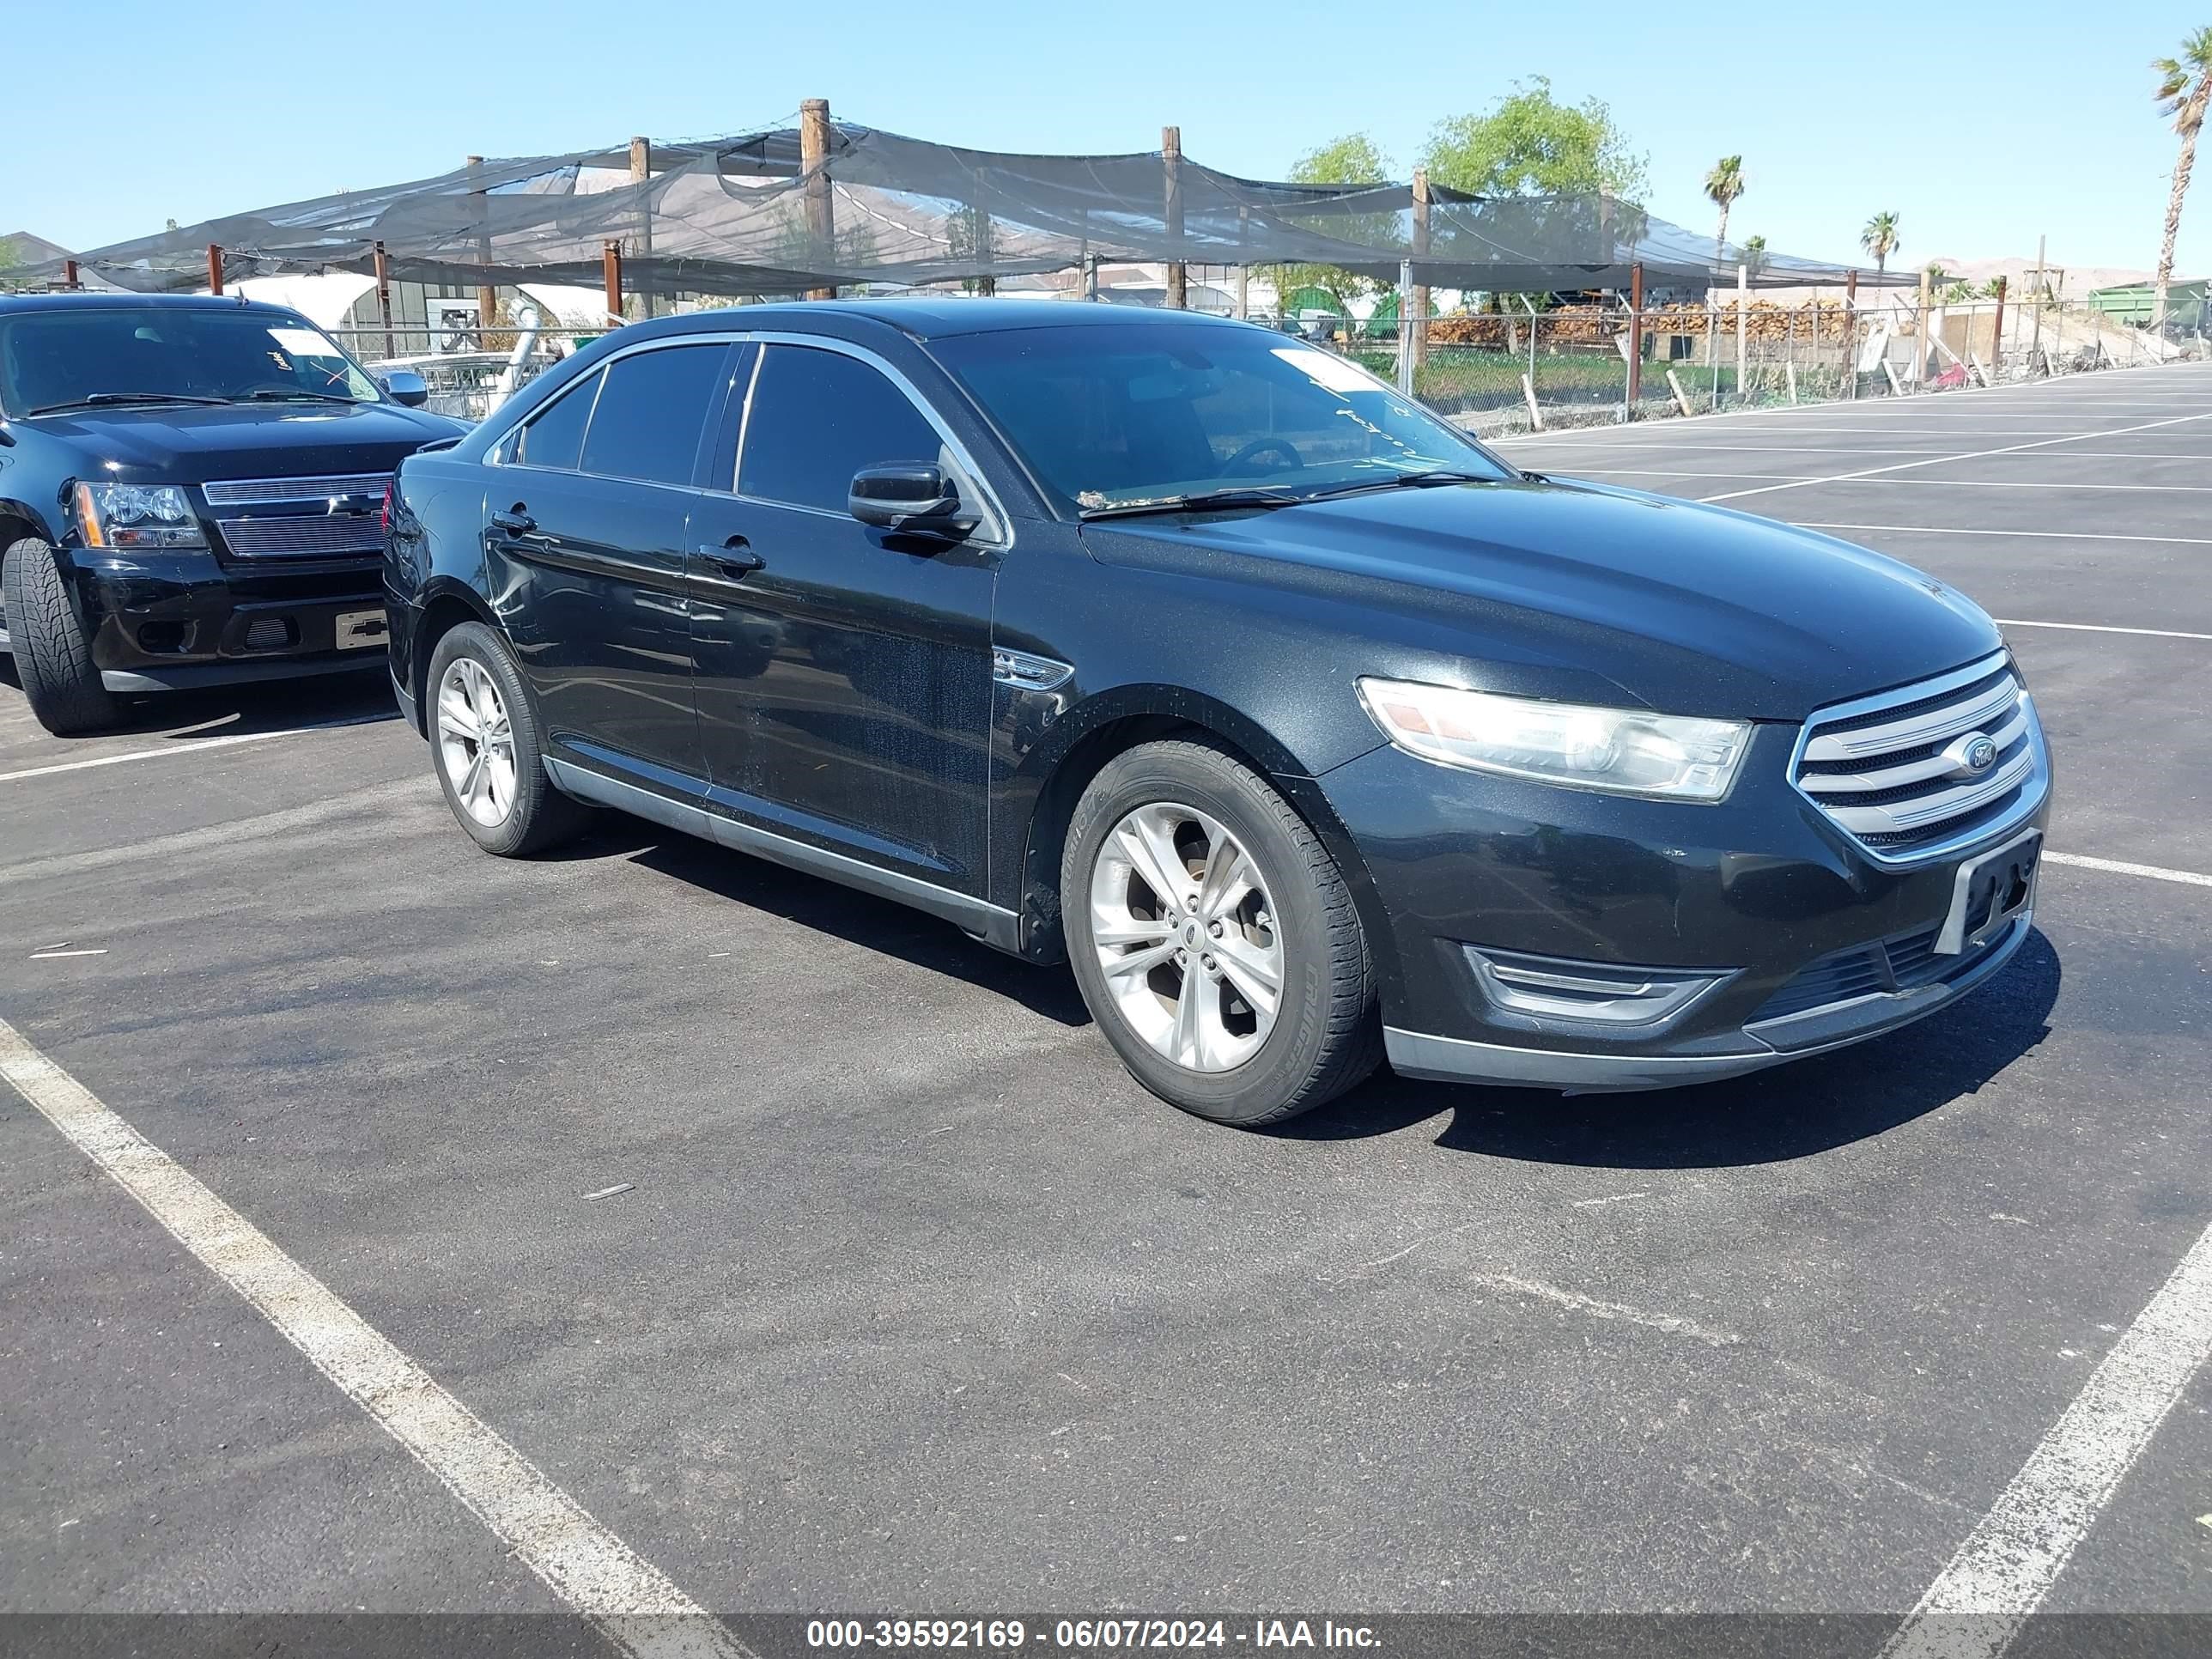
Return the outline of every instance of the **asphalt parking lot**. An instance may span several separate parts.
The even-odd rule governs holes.
[[[1725,1085],[1612,1099],[1461,1090],[1382,1078],[1280,1134],[1241,1134],[1183,1116],[1141,1091],[1091,1030],[1068,976],[1021,966],[908,911],[626,820],[543,862],[487,859],[459,833],[379,678],[150,706],[139,730],[84,741],[49,739],[0,686],[0,1020],[238,1212],[651,1568],[714,1611],[1738,1610],[1898,1613],[1998,1564],[2062,1612],[2212,1612],[2212,1385],[2198,1364],[2212,1321],[2212,368],[2189,367],[1512,441],[1516,461],[1829,528],[1952,580],[2002,618],[2044,714],[2059,775],[2036,939],[1999,980],[1954,1009],[1890,1038]],[[526,1611],[564,1598],[465,1502],[15,1091],[0,1098],[0,1609]],[[2123,1364],[2151,1307],[2165,1346]]]

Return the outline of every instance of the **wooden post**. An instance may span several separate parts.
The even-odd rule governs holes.
[[[630,139],[629,171],[633,185],[642,185],[650,180],[652,168],[652,150],[649,137],[640,136]],[[653,231],[650,204],[643,197],[641,191],[639,213],[640,223],[636,249],[641,258],[651,258],[653,251]],[[640,295],[641,315],[648,319],[656,313],[655,299],[649,292]]]
[[[1533,430],[1541,432],[1544,428],[1531,376],[1525,372],[1522,376],[1524,402]]]
[[[1630,349],[1627,375],[1627,399],[1630,418],[1633,419],[1635,408],[1640,398],[1644,285],[1644,270],[1640,262],[1632,265],[1630,295]]]
[[[1674,395],[1680,413],[1686,418],[1693,413],[1690,398],[1680,380],[1676,371],[1669,368],[1666,372],[1666,378]]]
[[[2039,236],[2035,272],[2028,301],[2033,309],[2032,326],[2031,356],[2040,350],[2041,319],[2045,283],[2045,263],[2046,238]]]
[[[1735,350],[1737,374],[1736,394],[1739,404],[1745,400],[1747,368],[1747,327],[1749,297],[1747,264],[1738,264],[1736,287]]]
[[[81,287],[77,261],[68,258],[64,264],[64,279],[65,286],[73,290]]]
[[[472,182],[471,194],[477,226],[477,264],[490,264],[490,239],[486,217],[486,192],[479,182],[483,157],[471,155],[465,161]],[[478,348],[482,349],[489,331],[497,318],[497,286],[481,281],[478,287]]]
[[[1412,184],[1412,249],[1415,260],[1425,260],[1430,252],[1431,191],[1426,168],[1415,168]],[[1425,362],[1427,340],[1426,326],[1431,301],[1430,287],[1425,281],[1417,281],[1410,289],[1411,319],[1401,316],[1401,329],[1410,330],[1412,360],[1416,368]]]
[[[1179,174],[1181,157],[1179,126],[1166,126],[1162,130],[1162,150],[1164,179],[1164,225],[1168,240],[1179,246],[1184,232],[1184,218]],[[1165,280],[1167,308],[1187,309],[1187,264],[1179,258],[1168,262]]]
[[[1857,383],[1856,328],[1856,298],[1857,289],[1857,270],[1852,270],[1846,273],[1844,327],[1844,374],[1847,397],[1856,398]]]
[[[380,240],[374,244],[374,269],[379,313],[383,333],[385,356],[388,359],[397,356],[392,319],[389,264],[385,243]]]
[[[605,307],[610,326],[620,326],[623,319],[623,301],[621,247],[618,240],[608,240],[603,243],[603,278]]]
[[[208,278],[210,292],[213,295],[221,296],[224,292],[224,262],[222,247],[214,244],[208,244],[206,249]]]
[[[2000,274],[1993,279],[1994,295],[1996,303],[1990,358],[1990,368],[2001,374],[2002,366],[2002,331],[2006,301],[2008,287],[2008,279]]]
[[[1932,331],[1932,283],[1928,270],[1923,267],[1918,289],[1919,326],[1916,332],[1913,362],[1912,377],[1916,391],[1924,387],[1929,353],[1929,343]]]
[[[832,133],[828,100],[817,98],[803,100],[800,108],[800,162],[805,179],[805,210],[810,242],[819,252],[823,263],[834,263],[836,240],[834,194],[826,168],[831,147]],[[834,300],[837,289],[832,285],[807,289],[805,297],[809,300]]]

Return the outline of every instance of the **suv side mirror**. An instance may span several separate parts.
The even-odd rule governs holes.
[[[854,477],[848,493],[848,513],[860,522],[896,532],[956,540],[976,528],[981,514],[964,506],[953,483],[939,466],[930,464],[897,464],[863,469]]]
[[[428,403],[429,395],[428,383],[421,374],[411,369],[396,368],[373,376],[394,401],[411,408],[421,408]]]

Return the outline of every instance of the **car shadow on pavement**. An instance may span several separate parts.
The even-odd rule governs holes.
[[[1040,966],[1022,962],[966,937],[949,923],[906,906],[646,823],[610,815],[583,840],[540,858],[628,856],[631,861],[734,902],[957,979],[1070,1028],[1092,1023],[1071,975],[1064,966]]]
[[[125,702],[118,721],[89,738],[52,739],[72,744],[103,738],[140,736],[183,742],[219,737],[257,734],[319,725],[399,718],[389,678],[380,662],[354,672],[293,680],[266,681],[136,697]],[[11,654],[0,652],[0,686],[21,691]]]
[[[1498,1158],[1621,1170],[1740,1166],[1790,1160],[1881,1134],[1977,1091],[2043,1041],[2063,978],[2060,960],[2047,938],[2037,930],[2003,972],[1949,1008],[1896,1033],[1724,1082],[1645,1093],[1573,1096],[1417,1082],[1382,1073],[1355,1091],[1282,1127],[1285,1138],[1322,1140],[1354,1139],[1392,1133],[1432,1116],[1449,1115],[1437,1146]]]

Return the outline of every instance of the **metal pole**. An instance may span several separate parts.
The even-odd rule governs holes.
[[[1626,381],[1628,418],[1633,419],[1635,408],[1640,398],[1644,286],[1644,270],[1640,262],[1632,265],[1630,298],[1630,349]]]
[[[1249,264],[1241,262],[1237,268],[1235,295],[1235,315],[1239,320],[1249,319]],[[1241,206],[1238,210],[1239,246],[1240,258],[1248,258],[1244,246],[1249,237],[1249,208]]]
[[[1929,349],[1929,343],[1933,331],[1932,304],[1933,301],[1932,283],[1928,270],[1924,266],[1921,271],[1918,289],[1919,326],[1916,331],[1913,362],[1913,380],[1916,392],[1924,387]]]
[[[831,143],[831,129],[828,100],[817,98],[803,100],[800,108],[800,161],[805,183],[805,211],[810,243],[818,263],[828,264],[835,262],[835,210],[831,183],[826,171]],[[805,297],[809,300],[834,300],[837,289],[833,285],[806,289]]]
[[[1736,298],[1736,396],[1739,403],[1745,401],[1747,362],[1747,334],[1748,305],[1747,266],[1740,263],[1737,268]]]
[[[1399,390],[1409,398],[1413,394],[1415,364],[1412,331],[1407,313],[1413,286],[1413,262],[1409,257],[1401,261],[1399,289],[1399,311],[1397,382]]]
[[[1857,289],[1857,272],[1854,269],[1846,274],[1844,324],[1844,372],[1847,397],[1856,399],[1857,393],[1856,296]]]
[[[392,300],[388,260],[385,243],[380,240],[374,244],[374,265],[379,313],[383,332],[385,356],[388,359],[397,356],[392,314]]]
[[[605,306],[610,325],[620,326],[623,319],[622,258],[620,245],[617,240],[609,240],[603,243],[603,276]]]
[[[1999,275],[1993,281],[1995,297],[1995,319],[1991,344],[1990,368],[1993,375],[2001,374],[2002,367],[2002,332],[2008,284],[2005,276]]]
[[[2045,264],[2046,238],[2039,236],[2034,277],[2028,301],[2033,308],[2032,328],[2030,349],[2031,362],[2040,350],[2040,335],[2045,282]]]
[[[629,175],[633,184],[642,186],[649,182],[652,170],[651,143],[648,137],[634,137],[629,143]],[[653,252],[652,210],[647,193],[641,189],[639,206],[640,224],[636,248],[641,258],[651,258]],[[648,319],[657,314],[654,297],[648,292],[640,295],[641,316]]]
[[[221,296],[224,292],[224,264],[222,249],[218,246],[211,243],[206,248],[208,277],[210,292],[213,295]]]
[[[1717,411],[1719,406],[1719,388],[1717,351],[1717,308],[1712,284],[1709,279],[1705,359],[1711,383],[1709,390],[1709,408]]]
[[[1184,230],[1183,208],[1179,177],[1181,156],[1179,126],[1163,127],[1161,145],[1164,179],[1164,223],[1167,237],[1178,253]],[[1187,309],[1187,265],[1177,258],[1167,263],[1165,280],[1165,304],[1168,308]]]

